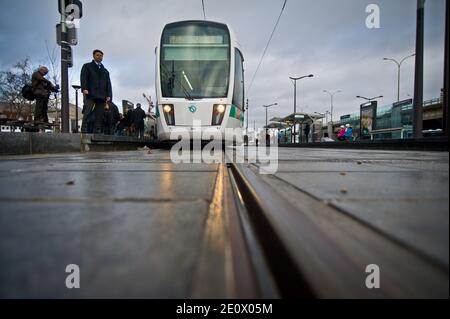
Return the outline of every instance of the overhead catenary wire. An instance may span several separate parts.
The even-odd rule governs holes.
[[[202,0],[202,3],[203,17],[205,21],[206,19],[205,9],[204,0]]]
[[[252,87],[253,83],[260,68],[266,53],[274,34],[276,30],[282,15],[287,3],[287,0],[284,0],[284,2],[282,8],[275,25],[269,38],[262,55],[260,59],[259,63],[253,75],[252,79],[248,88],[247,89],[247,96],[248,96]]]

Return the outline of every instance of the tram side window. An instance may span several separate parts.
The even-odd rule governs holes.
[[[233,99],[232,103],[237,107],[242,110],[243,109],[244,101],[244,79],[243,60],[242,56],[239,50],[235,48],[235,69],[234,86]]]

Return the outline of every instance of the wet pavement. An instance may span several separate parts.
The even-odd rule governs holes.
[[[151,155],[144,151],[116,153],[16,156],[0,158],[0,265],[0,297],[93,297],[182,298],[189,297],[193,288],[193,275],[196,269],[208,211],[214,188],[218,165],[196,164],[171,164],[168,152],[153,150]],[[68,290],[65,286],[65,269],[67,264],[78,264],[81,272],[81,289]]]
[[[449,262],[449,152],[382,151],[366,150],[297,149],[288,149],[280,148],[278,156],[278,169],[275,177],[285,182],[285,187],[296,189],[330,205],[371,226],[425,254],[448,269]]]
[[[168,151],[152,150],[152,154],[145,151],[0,157],[0,297],[113,298],[119,297],[156,298],[227,297],[226,287],[212,280],[211,274],[225,278],[227,274],[226,258],[218,252],[217,244],[224,240],[209,241],[210,252],[204,253],[205,238],[219,238],[217,228],[208,228],[212,208],[222,206],[214,200],[221,164],[172,164]],[[439,296],[442,291],[448,291],[449,235],[449,152],[381,151],[365,150],[299,149],[279,148],[278,171],[273,175],[257,175],[261,180],[288,203],[302,211],[345,251],[361,264],[371,261],[383,265],[386,275],[401,285],[416,277],[418,284],[406,284],[399,295],[414,296]],[[78,264],[81,271],[81,289],[66,289],[67,264]],[[311,276],[320,281],[325,276],[312,269]],[[260,164],[242,164],[257,172]]]
[[[250,157],[251,164],[245,164],[267,187],[271,196],[279,196],[286,205],[271,217],[280,224],[279,230],[293,247],[292,254],[296,255],[308,278],[326,296],[333,297],[337,295],[351,297],[350,282],[364,270],[366,266],[373,263],[380,266],[382,285],[386,290],[384,297],[389,296],[422,298],[432,297],[447,298],[448,293],[449,242],[449,152],[383,151],[365,150],[300,149],[279,148],[278,169],[274,175],[260,175],[258,171],[266,165],[256,162]],[[348,257],[355,269],[349,270],[344,262],[340,264],[336,258],[326,256],[322,247],[298,232],[302,226],[298,221],[302,217],[311,222],[319,231],[342,255]],[[337,284],[340,288],[348,282],[346,290],[329,294],[329,289],[325,284],[327,274],[329,282],[347,275],[347,280]],[[354,284],[358,292],[357,285],[364,281],[363,276]]]

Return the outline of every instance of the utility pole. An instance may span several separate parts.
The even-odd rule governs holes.
[[[331,109],[330,116],[331,129],[330,126],[327,121],[327,125],[330,139],[331,138],[333,138],[334,127],[333,118],[333,110],[334,106],[333,101],[334,95],[343,92],[340,90],[338,90],[334,92],[331,92],[327,90],[323,90],[323,92],[329,94],[330,96],[330,111]]]
[[[248,136],[248,127],[249,115],[248,111],[249,113],[249,103],[248,105],[249,101],[247,97],[246,102],[246,112],[247,110],[246,115],[246,131]]]
[[[58,0],[58,8],[60,15],[60,24],[57,25],[57,42],[61,47],[61,115],[62,133],[69,133],[70,124],[69,91],[68,68],[73,66],[72,45],[76,45],[78,42],[76,34],[76,29],[78,26],[79,20],[82,16],[82,4],[80,0]]]
[[[268,127],[267,129],[268,121],[268,109],[269,107],[279,105],[276,103],[272,103],[274,104],[267,105],[263,105],[263,106],[265,109],[265,116],[266,114],[265,121],[265,133],[267,137],[268,131]]]
[[[314,77],[314,75],[312,74],[308,74],[310,75],[307,75],[299,77],[290,77],[290,78],[294,83],[294,116],[293,139],[294,137],[293,143],[297,142],[296,141],[296,117],[295,119],[296,113],[296,104],[297,106],[296,99],[296,84],[297,80],[301,80],[301,79],[310,77]]]
[[[445,58],[444,67],[444,76],[443,99],[442,103],[443,105],[443,132],[444,136],[449,136],[449,111],[448,107],[449,101],[449,60],[450,50],[449,46],[450,28],[450,0],[446,0],[445,38],[445,47],[444,60]]]
[[[81,88],[81,86],[77,85],[72,85],[76,92],[76,113],[75,117],[76,127],[74,132],[77,133],[79,133],[78,126],[78,90],[82,89]]]
[[[383,60],[387,61],[391,61],[395,63],[397,66],[397,102],[401,101],[400,100],[400,85],[401,67],[402,63],[407,59],[412,57],[416,55],[414,54],[412,54],[401,59],[400,63],[396,60],[391,58],[383,58]]]
[[[69,133],[69,97],[68,78],[68,74],[67,51],[70,49],[65,40],[66,29],[67,29],[66,23],[65,0],[60,0],[61,16],[61,78],[61,111],[62,133]]]
[[[418,139],[423,138],[423,72],[424,50],[424,10],[425,0],[417,0],[417,19],[416,42],[416,51],[415,70],[414,93],[413,118],[414,125],[413,123],[414,138]]]

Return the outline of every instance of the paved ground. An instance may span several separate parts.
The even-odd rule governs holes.
[[[196,269],[208,210],[213,193],[218,165],[195,164],[195,166],[186,164],[175,165],[170,162],[168,152],[153,151],[150,155],[144,151],[119,153],[82,154],[1,157],[0,165],[0,297],[135,297],[184,298],[191,295],[193,287],[193,275]],[[67,290],[64,284],[66,276],[65,266],[73,263],[79,265],[82,273],[82,289]]]
[[[364,150],[298,149],[280,148],[278,168],[275,177],[285,182],[286,189],[294,188],[343,211],[355,218],[420,251],[448,268],[449,262],[449,152],[380,151]],[[278,190],[283,192],[283,188]]]
[[[272,190],[272,194],[279,194],[296,211],[285,215],[285,220],[292,220],[281,232],[286,235],[290,226],[290,238],[299,238],[291,243],[297,247],[304,246],[316,251],[322,248],[306,242],[297,234],[301,224],[294,226],[297,214],[302,214],[333,242],[340,251],[354,261],[357,273],[368,264],[374,263],[380,266],[385,288],[389,289],[388,295],[412,297],[448,297],[449,241],[449,152],[382,151],[366,150],[294,149],[279,148],[278,171],[273,175],[258,175],[259,170],[265,166],[259,163],[248,165]],[[316,284],[320,286],[327,271],[332,278],[343,274],[338,271],[329,271],[329,265],[338,266],[334,260],[318,257],[313,267],[307,276],[316,277]],[[325,264],[322,272],[317,265],[321,262]],[[305,259],[305,255],[299,255],[300,264]],[[281,211],[274,218],[285,213]]]
[[[209,210],[211,210],[220,164],[171,164],[168,151],[153,150],[152,154],[142,151],[128,152],[0,157],[0,297],[134,297],[181,298],[196,296],[195,291],[215,292],[214,297],[227,296],[221,289],[208,289],[211,282],[195,282],[199,269],[211,268],[226,274],[226,268],[219,261],[200,264]],[[449,154],[444,153],[310,149],[292,149],[280,148],[278,171],[274,176],[258,176],[297,208],[309,207],[310,219],[320,218],[320,225],[351,253],[365,249],[369,252],[360,258],[365,262],[377,255],[396,271],[404,269],[406,279],[418,277],[418,281],[430,285],[430,291],[448,290],[449,236]],[[82,290],[68,290],[65,286],[65,266],[73,263],[78,264],[82,272]],[[409,296],[420,295],[411,284]],[[362,225],[374,233],[361,232],[358,225]],[[447,280],[436,290],[434,285],[443,279]]]

